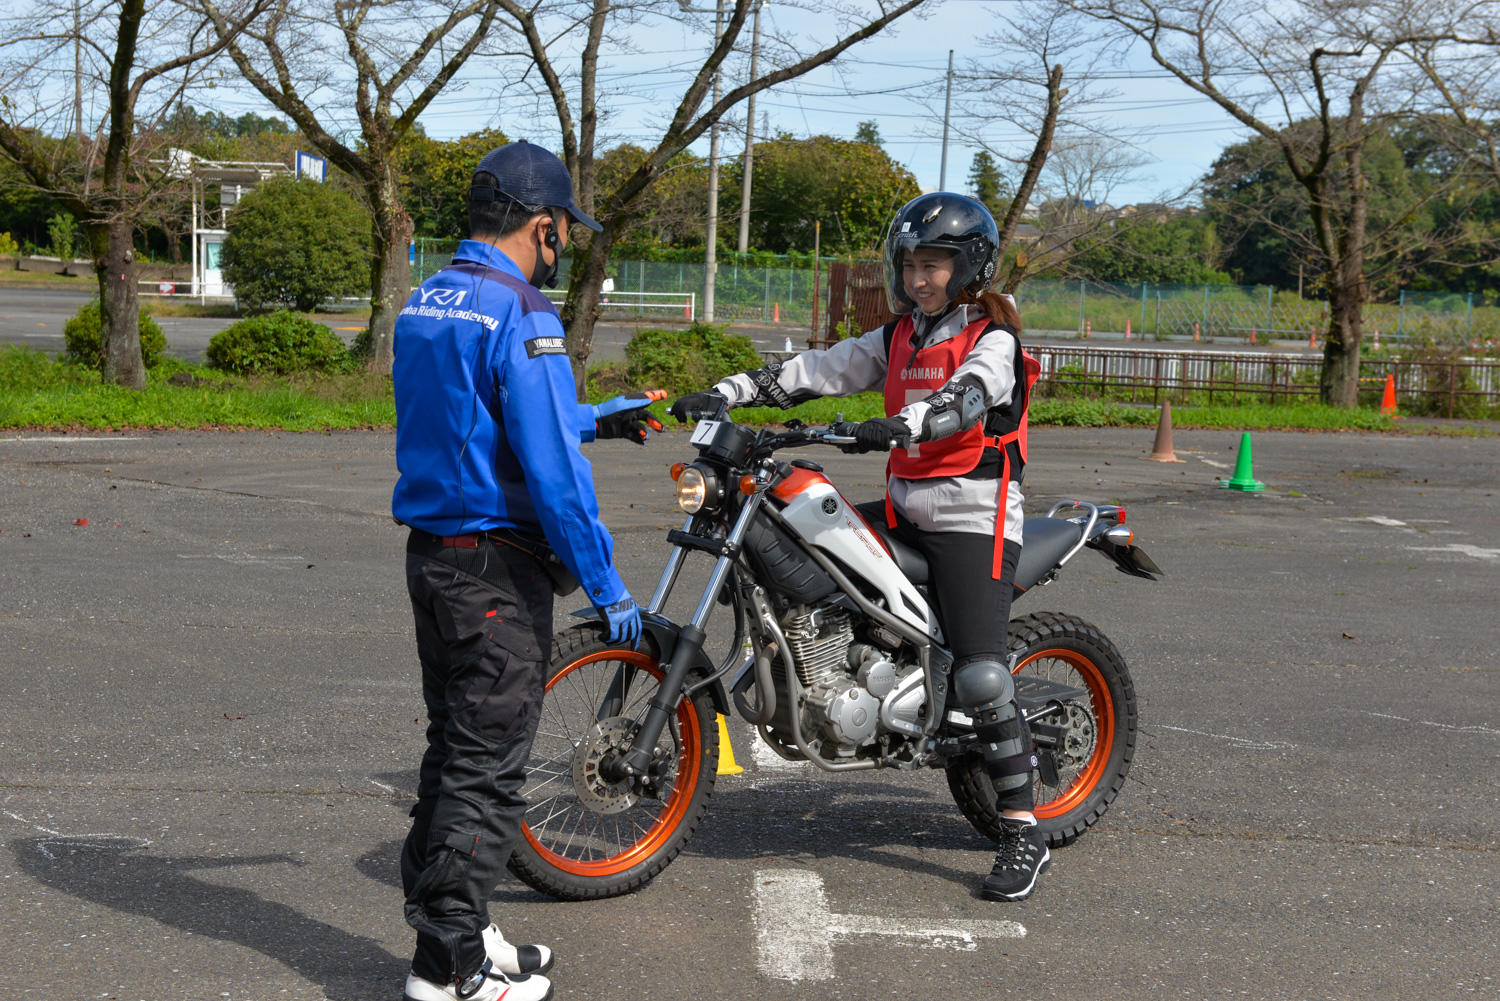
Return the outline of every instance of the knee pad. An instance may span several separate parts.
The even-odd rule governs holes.
[[[1007,706],[1011,707],[1010,716],[1014,716],[1014,681],[1005,664],[989,658],[962,661],[953,669],[953,694],[955,701],[960,708],[972,711],[997,710]]]

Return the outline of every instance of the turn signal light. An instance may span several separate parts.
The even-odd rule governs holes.
[[[753,495],[756,490],[756,481],[754,476],[748,474],[741,477],[738,482],[738,489],[741,494],[748,496]]]
[[[677,481],[681,476],[683,472],[687,467],[687,464],[683,462],[676,462],[670,468],[670,476],[672,480]]]

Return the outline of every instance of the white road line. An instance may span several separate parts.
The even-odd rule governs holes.
[[[782,757],[765,742],[757,731],[752,738],[751,757],[757,769],[767,771],[800,771],[812,766],[807,763],[789,760]]]
[[[829,911],[821,877],[806,870],[780,869],[755,871],[755,924],[758,968],[763,975],[780,980],[829,980],[835,977],[833,946],[836,941],[858,935],[878,935],[894,939],[894,944],[975,952],[980,938],[1024,938],[1027,930],[1018,922],[981,920],[953,921],[916,919],[907,921],[872,915],[835,914]]]
[[[1157,725],[1160,729],[1206,737],[1227,742],[1238,749],[1251,750],[1271,750],[1290,749],[1297,746],[1291,742],[1275,740],[1269,741],[1257,741],[1237,736],[1216,734],[1192,729],[1166,725]]]
[[[111,833],[90,833],[70,835],[37,824],[9,810],[4,810],[4,815],[30,827],[40,833],[54,836],[40,839],[36,842],[38,851],[51,862],[57,858],[52,849],[72,846],[102,849],[122,846],[137,848],[149,847],[152,842],[147,839]]]
[[[1462,726],[1434,721],[1420,721],[1398,716],[1368,711],[1363,714],[1382,719],[1403,722],[1432,727],[1456,733],[1469,733],[1500,736],[1500,730],[1478,725],[1472,725]]]
[[[21,443],[39,442],[46,443],[112,442],[143,440],[140,436],[20,436],[0,438],[0,442]]]
[[[1428,552],[1454,554],[1482,560],[1495,560],[1500,559],[1500,549],[1489,549],[1466,544],[1453,543],[1445,546],[1435,547],[1421,547],[1409,546],[1405,547],[1408,551],[1419,552]]]
[[[237,552],[235,553],[221,553],[177,554],[178,558],[188,560],[219,560],[238,566],[288,566],[292,564],[305,562],[305,558],[298,555],[266,555]]]
[[[1351,521],[1370,522],[1387,527],[1400,528],[1411,528],[1408,524],[1400,520],[1384,516],[1367,516],[1365,517],[1352,518],[1346,519]]]

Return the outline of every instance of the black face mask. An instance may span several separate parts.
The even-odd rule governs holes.
[[[558,267],[560,260],[559,240],[556,227],[548,225],[545,241],[537,241],[537,253],[532,273],[528,282],[538,288],[557,288]],[[544,244],[553,251],[553,259],[550,264],[546,263],[543,248]]]

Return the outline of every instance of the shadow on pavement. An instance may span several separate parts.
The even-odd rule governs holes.
[[[21,869],[46,887],[125,913],[140,915],[206,939],[216,939],[253,949],[279,962],[322,989],[328,1001],[365,1001],[372,996],[395,996],[405,976],[408,964],[368,939],[311,918],[286,905],[266,899],[247,890],[219,885],[191,875],[196,871],[266,865],[303,864],[287,854],[240,857],[166,857],[152,854],[132,841],[91,838],[91,843],[29,838],[9,842]],[[206,972],[205,995],[219,993],[211,972]]]

